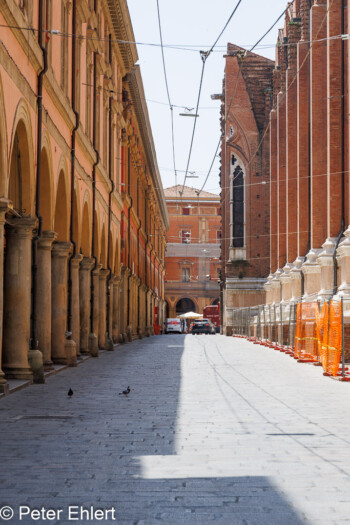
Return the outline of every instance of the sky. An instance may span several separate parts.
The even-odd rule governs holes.
[[[159,0],[161,26],[164,46],[185,47],[190,50],[164,48],[165,61],[171,105],[176,106],[173,110],[174,123],[175,162],[178,184],[183,184],[189,154],[194,118],[179,115],[188,111],[183,108],[196,108],[202,67],[202,62],[199,50],[209,50],[224,27],[236,4],[237,0]],[[242,0],[235,14],[218,42],[216,47],[206,61],[197,121],[188,173],[197,177],[187,179],[186,186],[201,188],[211,165],[220,135],[220,101],[211,99],[211,94],[221,94],[224,71],[224,55],[228,42],[247,48],[251,47],[275,21],[287,6],[286,0]],[[127,0],[135,37],[141,70],[160,172],[164,188],[175,185],[171,125],[171,111],[169,107],[163,68],[157,12],[157,0]],[[283,26],[283,17],[254,52],[274,60],[278,29]],[[204,190],[214,193],[220,193],[219,178],[219,160],[217,156]],[[157,44],[156,46],[143,45],[140,43]]]

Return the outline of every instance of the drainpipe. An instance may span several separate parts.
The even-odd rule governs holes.
[[[108,147],[109,151],[108,166],[108,170],[109,178],[111,185],[111,189],[109,193],[108,214],[108,230],[107,253],[107,267],[109,272],[107,280],[107,301],[106,316],[107,338],[108,347],[113,350],[112,334],[109,333],[110,321],[110,284],[112,276],[112,269],[110,265],[110,248],[111,226],[111,207],[112,195],[114,191],[115,187],[112,175],[112,152],[111,154],[112,146],[112,98],[110,95],[109,100],[109,142]],[[111,35],[109,35],[109,63],[112,63],[111,57],[112,53],[112,48]]]
[[[76,67],[76,0],[73,0],[72,7],[72,83],[71,87],[72,91],[71,97],[72,109],[75,115],[76,121],[75,125],[72,131],[71,142],[71,188],[70,203],[71,207],[70,214],[70,241],[73,247],[73,251],[69,258],[68,271],[68,304],[67,327],[67,331],[66,336],[68,340],[72,340],[72,303],[73,299],[72,294],[72,260],[76,254],[76,243],[74,239],[74,192],[75,158],[76,135],[79,125],[80,116],[76,108],[76,74],[75,76]]]
[[[345,177],[344,173],[345,165],[345,136],[344,127],[345,129],[344,100],[345,88],[344,84],[345,80],[344,69],[344,40],[341,38],[341,143],[342,147],[341,170],[341,191],[342,195],[341,200],[341,222],[340,231],[336,240],[333,253],[334,283],[333,295],[336,294],[338,285],[337,278],[338,265],[336,257],[336,252],[340,242],[340,240],[343,235],[345,227]],[[341,0],[341,34],[344,34],[344,0]]]
[[[99,152],[96,147],[96,112],[97,106],[96,102],[97,92],[97,52],[94,52],[93,59],[93,147],[96,155],[96,159],[92,167],[92,230],[91,251],[92,257],[94,260],[94,265],[91,271],[91,291],[90,300],[91,304],[90,311],[90,337],[89,335],[90,352],[92,349],[92,355],[97,356],[98,354],[98,346],[97,337],[93,331],[94,305],[94,297],[95,295],[93,273],[97,266],[97,257],[95,253],[94,240],[95,242],[95,218],[96,196],[96,168],[100,159]]]
[[[36,248],[37,242],[40,238],[42,233],[42,227],[43,219],[40,213],[40,196],[41,174],[41,159],[42,137],[42,112],[43,108],[42,103],[43,78],[46,73],[48,68],[47,59],[47,50],[43,43],[43,33],[42,28],[43,20],[42,16],[43,10],[43,0],[39,0],[39,17],[38,42],[43,54],[43,62],[44,66],[38,75],[37,102],[38,113],[37,136],[37,160],[36,183],[36,196],[35,213],[38,220],[38,226],[36,234],[32,242],[32,302],[31,325],[31,332],[30,347],[32,350],[37,349],[38,345],[36,312],[37,296],[37,257]]]

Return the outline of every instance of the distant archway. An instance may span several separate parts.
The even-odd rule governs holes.
[[[181,298],[176,304],[176,315],[178,315],[186,313],[191,311],[195,312],[196,308],[195,304],[192,299],[186,298]]]

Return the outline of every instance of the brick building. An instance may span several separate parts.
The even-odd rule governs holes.
[[[284,26],[279,33],[274,76],[273,103],[270,119],[271,149],[271,262],[270,275],[266,285],[267,303],[287,303],[293,298],[328,300],[334,294],[348,298],[350,289],[349,258],[350,254],[349,201],[349,64],[348,40],[340,37],[348,33],[350,13],[345,0],[319,1],[298,0],[287,11]]]
[[[269,209],[270,204],[269,187],[269,131],[266,132],[272,100],[272,83],[274,63],[270,60],[252,53],[246,53],[242,48],[228,43],[224,75],[221,112],[222,133],[221,166],[222,247],[221,256],[221,271],[223,332],[229,335],[232,330],[232,308],[262,304],[265,300],[264,284],[269,272]]]
[[[180,314],[190,311],[202,312],[204,306],[219,302],[218,270],[220,265],[221,219],[220,197],[218,195],[185,186],[179,185],[164,190],[170,225],[167,234],[167,248],[165,260],[166,267],[165,288],[165,297],[168,307],[168,317],[175,317]]]
[[[126,0],[103,1],[99,0],[27,0],[1,0],[0,5],[0,374],[0,392],[6,392],[9,378],[43,381],[43,368],[50,369],[55,362],[74,366],[82,353],[97,357],[100,348],[112,349],[115,342],[151,334],[155,324],[161,323],[164,310],[164,269],[165,235],[168,219],[156,158],[139,67],[135,65],[138,59]]]

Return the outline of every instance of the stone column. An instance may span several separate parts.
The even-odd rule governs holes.
[[[68,357],[66,353],[65,345],[66,339],[65,335],[67,326],[67,286],[68,264],[68,257],[71,251],[71,243],[67,242],[55,242],[52,247],[52,335],[51,339],[52,359],[54,363],[63,364],[68,364]]]
[[[72,288],[71,299],[72,302],[71,307],[71,322],[72,338],[76,345],[76,354],[78,358],[81,355],[80,350],[80,298],[79,285],[80,287],[79,278],[79,266],[84,256],[80,254],[76,254],[71,260],[71,283]]]
[[[320,289],[318,297],[321,301],[328,300],[332,297],[333,293],[334,283],[334,263],[333,256],[336,240],[336,238],[328,238],[324,244],[322,245],[323,249],[319,255],[317,261],[320,267]]]
[[[10,203],[6,199],[2,198],[0,200],[0,393],[8,394],[8,384],[5,378],[5,374],[2,370],[2,352],[3,330],[3,284],[4,276],[3,272],[4,266],[4,232],[5,216],[6,212],[10,210]]]
[[[43,231],[37,242],[37,289],[36,316],[38,347],[43,355],[44,369],[49,370],[53,369],[51,357],[51,282],[52,278],[51,267],[51,254],[52,244],[56,238],[56,233],[52,231]]]
[[[107,298],[107,308],[109,304],[109,309],[107,309],[106,316],[106,349],[112,351],[114,350],[113,341],[113,310],[114,292],[114,288],[113,284],[115,277],[113,274],[107,279],[107,283],[106,287],[107,293],[106,300]]]
[[[112,282],[113,290],[113,304],[112,327],[112,333],[113,343],[119,343],[119,321],[120,311],[119,313],[120,308],[119,304],[120,288],[120,277],[115,277]]]
[[[107,294],[106,284],[106,280],[109,273],[108,269],[101,269],[99,273],[99,327],[98,334],[99,348],[106,349],[106,305],[107,299],[106,292]]]
[[[28,358],[30,343],[31,282],[31,246],[33,231],[36,225],[36,220],[31,217],[11,218],[6,226],[6,257],[4,269],[4,310],[3,333],[3,369],[7,378],[24,379],[32,379],[32,372],[29,365]]]
[[[80,337],[80,353],[85,354],[89,353],[89,343],[90,323],[91,279],[91,272],[94,262],[93,258],[84,257],[80,263],[79,280],[79,293]]]
[[[304,275],[304,292],[303,301],[312,301],[317,299],[317,295],[320,290],[320,283],[321,269],[318,263],[317,258],[321,251],[322,250],[316,249],[311,249],[307,255],[306,260],[302,267],[302,271]]]
[[[93,328],[93,332],[89,334],[89,350],[90,354],[94,357],[98,357],[99,349],[99,305],[100,301],[99,288],[99,273],[102,267],[102,264],[97,264],[95,269],[92,272],[93,285],[94,291],[92,300],[93,312],[93,317],[92,322]]]

